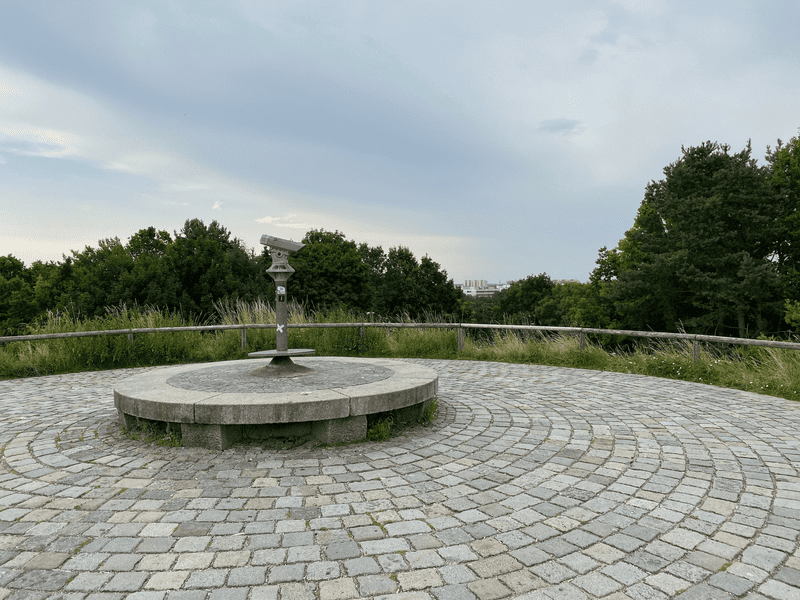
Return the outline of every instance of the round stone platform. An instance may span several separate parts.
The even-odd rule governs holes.
[[[139,419],[169,423],[181,428],[183,445],[225,449],[243,438],[304,437],[325,444],[358,441],[366,437],[368,415],[392,411],[403,420],[417,420],[436,393],[438,376],[432,369],[397,360],[325,357],[297,359],[293,370],[281,370],[277,377],[267,360],[244,360],[180,366],[139,374],[115,385],[114,400],[122,423],[129,429],[135,428]]]

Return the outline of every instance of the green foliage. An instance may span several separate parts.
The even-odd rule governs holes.
[[[256,255],[215,220],[208,225],[198,219],[189,219],[175,236],[151,227],[139,230],[124,245],[118,238],[100,239],[97,247],[72,252],[59,263],[35,263],[29,268],[12,256],[0,257],[0,335],[30,333],[33,321],[47,319],[47,313],[66,315],[75,320],[105,317],[107,306],[156,306],[170,313],[179,313],[187,322],[213,319],[216,303],[274,298],[275,286],[266,272],[272,261],[266,250]],[[312,229],[304,237],[305,247],[289,259],[296,271],[288,285],[289,296],[310,309],[328,311],[341,310],[365,315],[369,311],[391,319],[403,313],[419,319],[431,313],[452,315],[462,295],[438,264],[425,255],[419,262],[407,248],[392,248],[387,255],[380,247],[374,248],[346,240],[343,233]],[[351,336],[336,343],[337,347],[361,348],[364,344]]]
[[[329,311],[339,308],[361,313],[370,312],[381,314],[384,319],[393,320],[399,315],[408,315],[412,318],[421,318],[427,313],[450,314],[456,311],[462,295],[438,264],[427,256],[418,261],[410,250],[404,247],[392,248],[386,254],[381,247],[372,248],[364,244],[357,246],[354,241],[347,241],[341,232],[327,232],[323,230],[311,230],[304,238],[305,248],[290,256],[289,261],[295,271],[288,285],[289,296],[311,309]]]
[[[127,303],[167,307],[174,310],[179,304],[179,277],[167,262],[167,252],[174,241],[167,231],[157,231],[153,226],[137,232],[130,238],[126,248],[133,261],[132,269],[122,275],[121,284],[123,291],[121,300]]]
[[[25,269],[24,264],[10,254],[6,256],[0,256],[0,335],[14,335],[30,321],[34,318],[38,312],[37,302],[32,302],[34,281],[32,271]]]
[[[428,425],[433,423],[437,417],[439,410],[438,399],[434,397],[430,402],[425,408],[423,414],[423,424]]]
[[[403,409],[370,415],[368,415],[367,441],[382,442],[400,435],[410,427],[418,425],[426,426],[432,424],[438,415],[438,400],[434,397],[424,408],[421,415],[405,412],[409,409]]]
[[[380,442],[386,441],[392,437],[393,421],[391,417],[387,417],[376,422],[369,427],[367,433],[367,440],[371,441]]]
[[[541,324],[537,318],[537,311],[540,307],[540,303],[551,295],[556,286],[547,274],[542,273],[536,276],[531,275],[524,279],[513,283],[509,288],[498,293],[497,311],[509,322],[519,322],[524,321],[536,324]]]
[[[167,422],[157,421],[141,418],[136,418],[137,424],[135,428],[131,430],[122,427],[122,434],[129,439],[149,443],[154,443],[159,446],[170,447],[179,447],[183,445],[181,430],[180,425]]]
[[[357,310],[367,311],[372,306],[374,291],[371,285],[369,266],[365,264],[354,241],[347,241],[341,232],[327,232],[323,230],[312,230],[307,233],[303,240],[306,245],[302,250],[290,256],[289,261],[295,271],[288,283],[289,296],[309,307],[317,309],[330,309],[342,306]]]
[[[250,299],[266,294],[268,286],[267,275],[253,255],[248,254],[240,240],[231,237],[229,231],[214,221],[208,226],[198,219],[187,220],[180,233],[176,234],[174,242],[166,248],[165,262],[169,272],[178,278],[178,303],[183,316],[210,314],[215,301],[226,297]]]
[[[574,326],[607,328],[611,322],[609,309],[601,296],[601,284],[595,283],[568,282],[556,285],[546,273],[513,283],[508,289],[487,297],[466,297],[459,302],[458,314],[461,318],[460,322],[483,323],[494,323],[553,326]],[[493,335],[487,330],[471,330],[466,334],[474,341],[488,341]]]
[[[361,355],[378,356],[385,355],[388,351],[386,332],[373,328],[352,327],[348,328],[299,328],[289,327],[289,346],[296,348],[313,348],[320,355],[349,356]],[[241,300],[217,302],[215,306],[221,324],[260,324],[275,323],[274,306],[260,299],[253,302],[246,302]],[[306,311],[297,301],[291,301],[288,306],[289,324],[314,323],[355,323],[366,322],[365,315],[356,313],[340,306],[327,311]],[[276,338],[274,329],[248,329],[247,338],[247,352],[276,348]]]
[[[385,353],[381,356],[393,357],[426,358],[433,356],[444,358],[455,358],[457,354],[457,331],[444,329],[427,329],[400,328],[396,329],[383,330],[386,337]]]
[[[785,299],[785,311],[784,320],[796,330],[800,329],[800,301]]]
[[[656,340],[640,341],[627,350],[616,348],[611,352],[598,345],[587,342],[585,351],[580,351],[578,335],[563,335],[531,334],[497,331],[491,343],[477,343],[465,338],[464,352],[458,357],[475,360],[538,364],[637,374],[689,381],[738,389],[795,400],[800,390],[800,351],[749,346],[737,347],[725,344],[701,346],[698,360],[694,362],[692,342],[685,340]]]
[[[752,160],[750,145],[738,153],[730,155],[728,146],[707,142],[698,147],[684,148],[682,157],[664,169],[665,179],[649,183],[633,226],[613,251],[602,249],[592,280],[613,315],[612,325],[622,328],[676,331],[684,326],[687,331],[729,333],[745,338],[750,333],[777,327],[782,307],[779,276],[774,262],[779,248],[779,232],[774,225],[782,215],[782,204],[768,182],[769,171]]]
[[[197,332],[138,333],[130,343],[126,335],[114,335],[6,343],[0,347],[0,378],[8,378],[114,368],[241,359],[249,352],[276,348],[275,328],[247,329],[247,348],[241,349],[241,330]],[[289,328],[289,345],[295,348],[314,348],[319,356],[426,357],[431,355],[456,357],[457,335],[455,329],[422,331],[410,328],[394,329],[356,326],[348,328]],[[29,329],[35,334],[185,326],[203,324],[184,319],[180,313],[161,311],[153,307],[129,307],[121,305],[108,309],[106,316],[80,320],[65,313],[47,313],[46,317]],[[227,300],[213,305],[221,324],[273,324],[275,320],[273,306],[262,300],[251,302]],[[326,312],[318,311],[306,312],[296,303],[291,303],[288,323],[362,323],[365,317],[340,308]]]
[[[219,360],[232,357],[231,346],[237,342],[236,332],[177,332],[173,333],[145,333],[135,335],[131,343],[125,335],[113,335],[5,343],[0,349],[0,377],[5,378],[102,369]],[[105,316],[81,320],[66,313],[50,312],[29,327],[29,333],[40,334],[125,329],[188,326],[196,323],[184,320],[177,312],[170,313],[151,307],[127,307],[123,305],[108,308]],[[234,353],[242,352],[237,348]]]
[[[463,351],[458,357],[474,360],[540,364],[555,366],[590,368],[604,371],[610,362],[609,354],[597,346],[587,345],[586,351],[581,352],[577,334],[557,335],[549,335],[538,332],[493,330],[491,341],[476,341],[466,338]]]
[[[498,294],[494,294],[490,296],[474,297],[464,295],[458,302],[457,315],[458,322],[467,323],[493,323],[497,322],[497,315],[499,314],[496,308],[498,301]]]
[[[382,270],[376,277],[379,282],[376,292],[375,310],[385,318],[391,320],[403,315],[416,319],[423,318],[426,313],[451,314],[457,311],[462,294],[437,263],[425,255],[419,262],[408,248],[398,247],[390,249],[385,259],[380,263]]]
[[[781,281],[784,297],[794,301],[800,301],[800,136],[796,136],[785,147],[779,138],[777,148],[773,151],[768,148],[766,159],[770,166],[770,185],[777,196],[782,207],[782,216],[774,226],[779,236],[778,269],[781,275]]]
[[[215,221],[208,226],[198,219],[187,221],[174,239],[166,232],[151,227],[135,233],[124,246],[117,237],[99,240],[97,248],[87,247],[82,251],[74,251],[60,263],[34,263],[30,269],[23,269],[16,278],[4,276],[4,271],[10,271],[13,257],[0,261],[0,329],[18,329],[22,323],[31,323],[35,317],[44,318],[47,311],[68,314],[75,318],[103,317],[106,307],[120,304],[158,306],[171,312],[178,311],[187,319],[199,319],[204,314],[210,314],[214,300],[226,297],[253,299],[261,295],[267,295],[274,289],[267,278],[263,259],[245,250],[241,242]]]

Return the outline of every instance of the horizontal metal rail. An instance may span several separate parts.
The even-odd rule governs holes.
[[[289,323],[288,328],[340,328],[351,327],[364,329],[368,327],[385,328],[412,328],[416,329],[435,328],[458,329],[458,350],[463,351],[464,329],[542,331],[579,334],[581,351],[585,349],[585,334],[612,335],[661,339],[678,339],[692,341],[695,361],[699,357],[699,343],[718,343],[792,349],[800,350],[800,342],[791,342],[681,333],[573,327],[456,323],[389,323],[356,322],[352,323]],[[0,343],[4,343],[113,335],[127,335],[130,342],[135,334],[171,332],[190,332],[240,330],[242,337],[242,348],[246,347],[246,330],[251,329],[275,329],[277,324],[244,324],[122,329],[8,336],[0,336]]]

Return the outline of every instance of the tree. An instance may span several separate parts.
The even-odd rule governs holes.
[[[511,284],[509,288],[502,290],[498,293],[498,300],[497,309],[503,319],[510,320],[519,319],[537,323],[536,314],[539,303],[551,294],[556,285],[546,273],[541,273],[536,276],[530,275],[524,279]]]
[[[118,238],[99,239],[97,248],[86,246],[82,252],[72,251],[72,257],[65,257],[60,276],[56,280],[56,309],[70,311],[76,316],[91,317],[105,315],[105,307],[118,304],[125,298],[124,287],[125,276],[133,269],[133,260]]]
[[[779,138],[775,151],[768,149],[766,158],[769,165],[769,183],[777,196],[782,207],[782,215],[775,229],[779,233],[778,268],[781,278],[781,287],[785,298],[793,302],[800,302],[800,136],[792,138],[785,147]]]
[[[422,312],[427,312],[434,315],[449,315],[457,310],[459,300],[463,297],[463,293],[454,284],[452,279],[448,279],[447,272],[441,268],[440,264],[432,260],[428,255],[424,255],[420,260],[419,266],[416,272],[417,284],[420,294],[420,304],[425,307]],[[421,314],[418,308],[417,314]]]
[[[417,317],[420,294],[415,276],[415,271],[419,265],[413,254],[407,247],[396,247],[389,250],[385,263],[377,298],[377,311],[386,317],[401,316],[405,313],[412,318]]]
[[[0,335],[15,335],[21,326],[26,324],[35,317],[39,310],[34,295],[32,285],[32,274],[30,270],[25,268],[25,264],[10,254],[6,256],[0,256]]]
[[[535,324],[542,325],[572,327],[578,326],[585,327],[608,327],[609,321],[597,300],[594,288],[591,283],[567,282],[554,286],[549,294],[543,296],[537,303],[535,307]]]
[[[369,285],[373,295],[370,310],[374,311],[378,300],[378,295],[382,287],[382,280],[384,276],[386,268],[387,255],[381,246],[371,247],[364,243],[360,243],[358,249],[362,262],[367,266],[369,277]]]
[[[469,296],[462,293],[462,297],[458,303],[458,322],[481,323],[489,324],[498,322],[498,313],[497,309],[498,299],[498,294],[496,293],[489,296]]]
[[[775,225],[781,214],[781,205],[767,179],[767,170],[752,160],[750,144],[736,154],[729,154],[729,146],[707,142],[698,147],[682,148],[683,157],[664,169],[665,179],[648,184],[634,224],[614,251],[603,250],[592,280],[603,286],[622,325],[630,328],[674,331],[683,324],[687,329],[699,331],[735,330],[742,338],[752,329],[763,331],[769,321],[776,323],[781,310],[777,289],[778,279],[776,260],[778,248]]]
[[[141,230],[129,238],[126,249],[133,261],[133,267],[128,273],[124,274],[121,282],[123,291],[120,300],[129,304],[150,305],[174,310],[178,307],[179,283],[176,272],[169,267],[168,250],[174,241],[167,231],[157,231],[153,226]]]
[[[266,250],[257,256],[215,220],[207,226],[200,219],[189,219],[174,236],[150,226],[133,234],[124,246],[117,237],[99,240],[97,249],[88,246],[81,252],[73,251],[59,263],[34,263],[29,270],[13,256],[0,257],[0,330],[17,330],[47,310],[66,311],[74,318],[103,316],[108,306],[139,304],[180,311],[186,319],[213,315],[215,302],[226,298],[248,300],[274,297],[274,284],[266,272],[272,260]],[[407,248],[391,249],[388,255],[380,247],[374,248],[346,240],[343,233],[312,229],[304,238],[305,248],[290,257],[290,263],[296,271],[289,282],[289,296],[316,308],[346,307],[358,311],[379,310],[388,316],[406,313],[416,318],[431,312],[445,314],[454,312],[462,295],[438,264],[426,255],[418,262]]]
[[[408,248],[402,246],[390,249],[383,264],[383,269],[375,305],[378,312],[387,317],[391,317],[408,315],[411,319],[421,319],[434,315],[443,317],[456,312],[463,294],[453,283],[452,279],[448,279],[446,271],[441,269],[440,265],[425,255],[419,263]]]
[[[260,271],[258,262],[252,254],[248,253],[241,241],[231,237],[230,232],[216,221],[207,226],[199,218],[186,221],[180,232],[176,232],[174,242],[167,246],[165,252],[166,264],[177,279],[176,299],[182,313],[186,316],[213,313],[213,302],[226,297],[250,300],[266,293],[268,289],[265,272]]]
[[[289,263],[296,270],[288,282],[288,292],[290,297],[317,309],[343,307],[366,312],[371,306],[373,298],[369,268],[363,261],[355,242],[346,240],[344,234],[338,231],[332,232],[314,229],[308,232],[301,241],[307,245],[289,257]]]

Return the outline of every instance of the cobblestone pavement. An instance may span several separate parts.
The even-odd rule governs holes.
[[[742,598],[800,599],[800,476],[800,405],[751,393],[641,376],[512,364],[419,360],[440,374],[438,421],[387,442],[325,449],[264,450],[259,446],[238,446],[224,452],[160,446],[121,438],[113,408],[112,385],[142,369],[64,375],[0,382],[0,600],[37,598],[170,600],[379,598],[401,600],[583,599]]]

